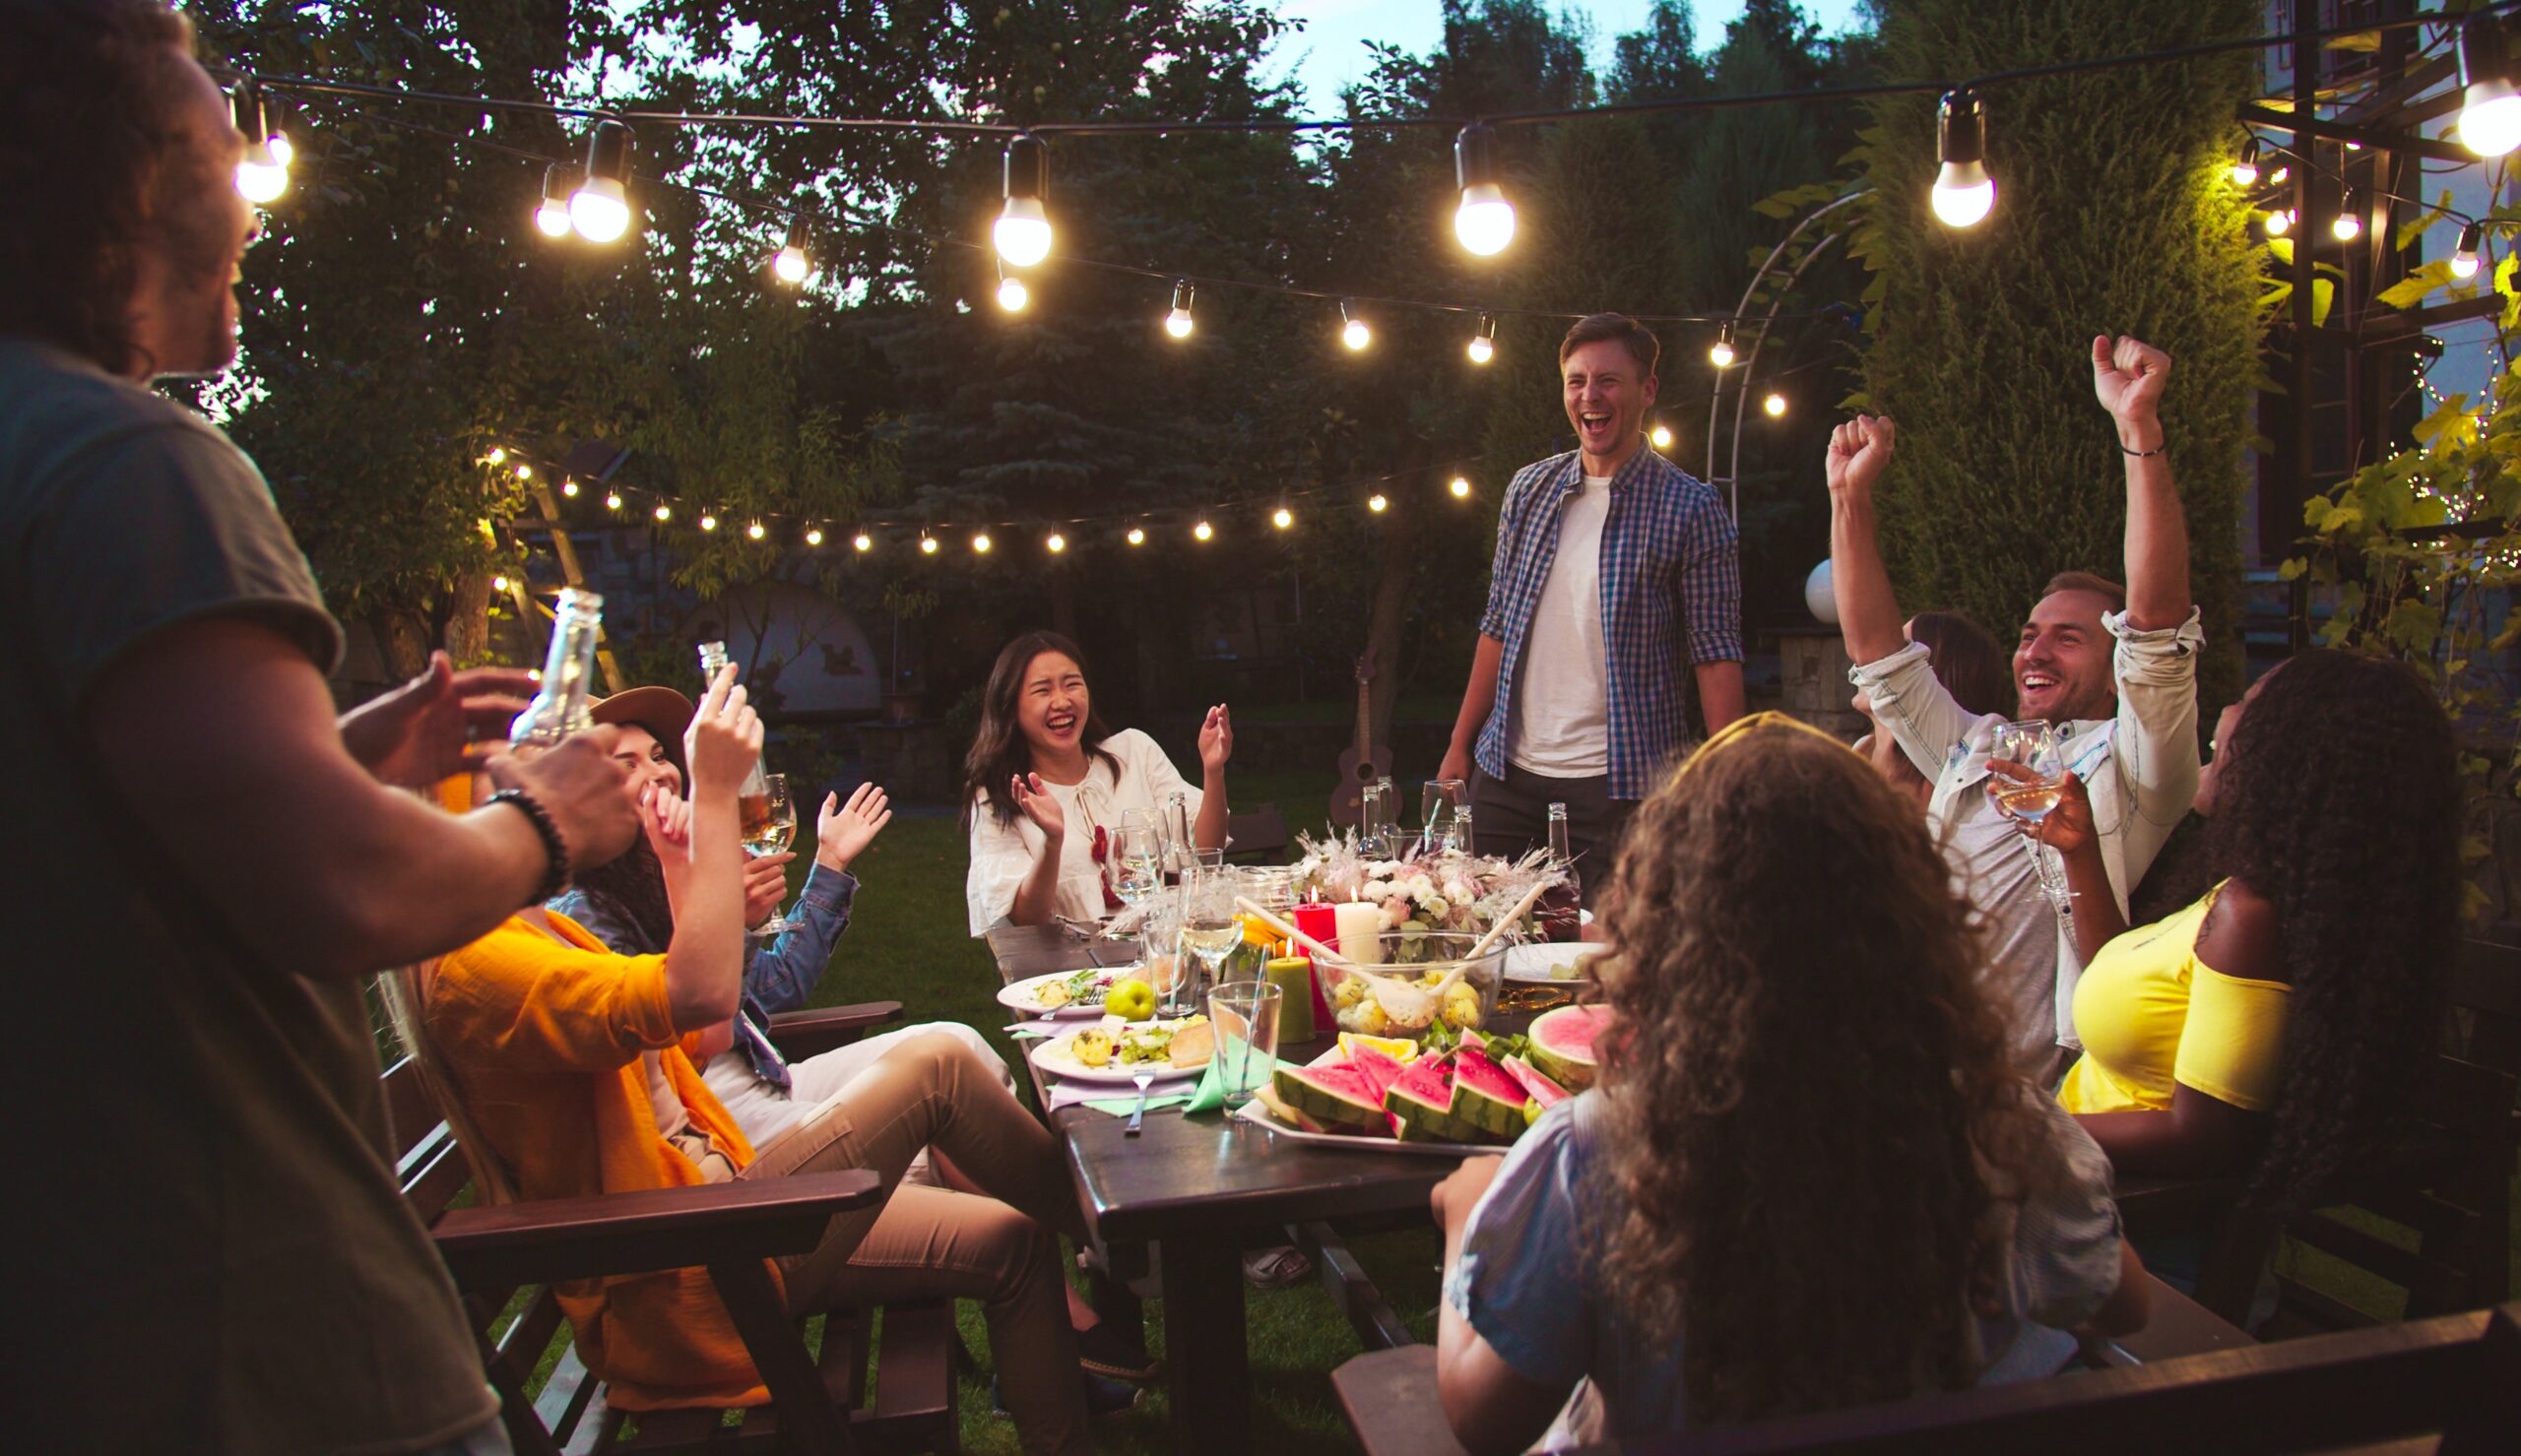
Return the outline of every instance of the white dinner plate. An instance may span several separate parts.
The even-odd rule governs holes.
[[[1206,1070],[1206,1059],[1187,1067],[1175,1067],[1169,1062],[1124,1064],[1116,1058],[1102,1067],[1089,1067],[1075,1058],[1068,1045],[1081,1027],[1034,1044],[1028,1052],[1032,1062],[1043,1071],[1062,1078],[1082,1083],[1132,1087],[1135,1076],[1144,1072],[1159,1081],[1197,1077]],[[1106,1017],[1114,1026],[1123,1025]]]
[[[1104,1012],[1100,999],[1083,1002],[1072,1002],[1054,1010],[1047,1009],[1037,998],[1036,987],[1068,981],[1076,972],[1059,972],[1018,981],[1002,986],[997,994],[998,1001],[1003,1006],[1028,1016],[1052,1015],[1062,1020],[1102,1016]],[[1107,987],[1134,967],[1100,968]]]
[[[1350,1133],[1317,1132],[1290,1125],[1277,1119],[1263,1103],[1256,1098],[1239,1108],[1234,1115],[1269,1129],[1273,1135],[1307,1143],[1371,1152],[1416,1154],[1454,1158],[1505,1152],[1507,1145],[1441,1142],[1404,1142],[1395,1138]]]
[[[1502,975],[1505,980],[1514,983],[1574,984],[1590,979],[1590,966],[1579,963],[1602,952],[1604,947],[1594,942],[1561,942],[1519,945],[1507,949]]]

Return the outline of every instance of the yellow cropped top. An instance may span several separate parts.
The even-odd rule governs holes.
[[[2221,884],[2196,903],[2160,922],[2131,929],[2103,946],[2083,973],[2074,997],[2074,1021],[2085,1049],[2059,1088],[2059,1101],[2069,1112],[2168,1110],[2177,1082],[2244,1110],[2269,1111],[2279,1089],[2290,985],[2226,976],[2204,963],[2195,948]]]

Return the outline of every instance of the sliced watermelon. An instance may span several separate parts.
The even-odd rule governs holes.
[[[1381,1099],[1372,1093],[1362,1072],[1347,1063],[1319,1063],[1303,1067],[1279,1066],[1273,1076],[1273,1090],[1284,1104],[1324,1124],[1362,1127],[1380,1124],[1384,1108]]]
[[[1529,1096],[1520,1082],[1479,1048],[1466,1043],[1454,1052],[1454,1084],[1451,1112],[1455,1118],[1475,1125],[1490,1136],[1511,1139],[1528,1125],[1523,1114]]]
[[[1572,1095],[1555,1080],[1520,1056],[1510,1056],[1501,1063],[1504,1069],[1519,1083],[1540,1110],[1544,1111]]]
[[[1350,1051],[1349,1064],[1362,1074],[1373,1100],[1381,1106],[1393,1083],[1399,1080],[1404,1071],[1404,1064],[1378,1048],[1359,1045]]]
[[[1454,1114],[1455,1088],[1453,1056],[1424,1057],[1409,1065],[1387,1092],[1385,1106],[1393,1115],[1395,1136],[1410,1141],[1477,1142],[1484,1138],[1484,1129]]]
[[[1597,1078],[1596,1042],[1601,1031],[1609,1024],[1611,1013],[1603,1006],[1568,1006],[1545,1013],[1531,1024],[1527,1034],[1532,1064],[1570,1092],[1580,1092],[1593,1085]]]

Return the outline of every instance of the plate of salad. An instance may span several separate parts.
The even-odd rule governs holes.
[[[1025,1015],[1067,1018],[1104,1015],[1104,1000],[1111,986],[1134,972],[1134,967],[1107,967],[1054,973],[1013,981],[1002,987],[997,997],[1001,1004]]]
[[[1109,1016],[1032,1045],[1031,1060],[1043,1071],[1067,1080],[1128,1086],[1141,1073],[1159,1080],[1197,1076],[1206,1069],[1210,1038],[1205,1016],[1130,1022]]]

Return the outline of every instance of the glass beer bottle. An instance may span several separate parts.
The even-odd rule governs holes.
[[[1547,808],[1547,850],[1550,866],[1560,871],[1564,880],[1543,893],[1535,908],[1535,918],[1545,939],[1552,942],[1571,942],[1580,939],[1582,899],[1581,885],[1571,851],[1571,835],[1567,804],[1553,801]]]
[[[758,754],[739,791],[740,812],[743,839],[748,844],[762,838],[769,831],[773,815],[772,795],[763,755]],[[699,650],[704,693],[731,661],[724,641],[700,643]]]
[[[589,694],[599,641],[602,596],[572,588],[559,594],[550,643],[538,693],[525,710],[511,722],[510,745],[547,748],[592,724]]]

